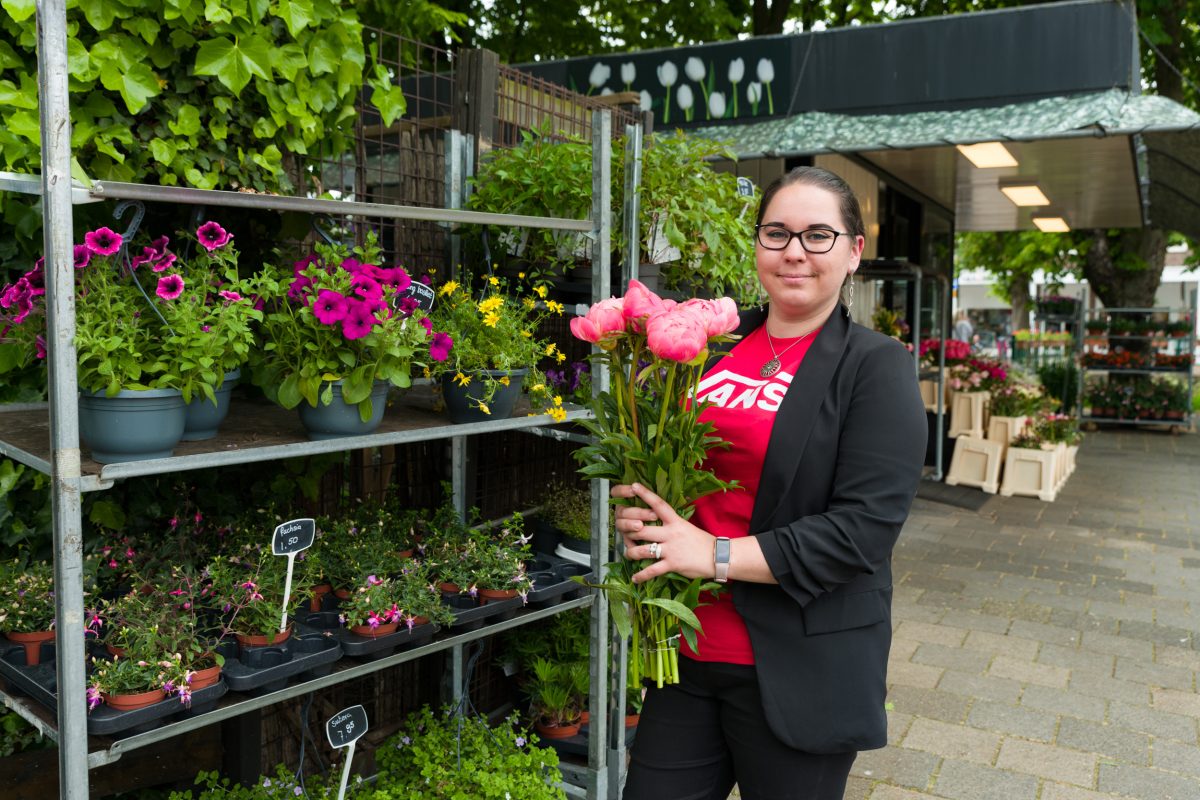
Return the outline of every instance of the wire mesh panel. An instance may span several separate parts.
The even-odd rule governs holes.
[[[633,112],[613,104],[604,98],[581,95],[566,88],[506,65],[501,65],[498,70],[496,116],[493,132],[493,143],[498,146],[511,147],[520,143],[522,132],[528,130],[543,130],[548,136],[590,140],[592,115],[594,111],[607,108],[613,112],[613,135],[623,133],[626,124],[637,124],[641,121]]]

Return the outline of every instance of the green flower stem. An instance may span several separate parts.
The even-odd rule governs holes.
[[[669,366],[665,390],[662,396],[668,400],[661,404],[660,414],[655,436],[656,440],[664,436],[668,410],[672,404],[669,399],[673,397],[674,380],[677,367],[677,363],[673,363]]]

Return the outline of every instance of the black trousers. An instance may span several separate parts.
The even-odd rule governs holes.
[[[753,666],[702,662],[680,657],[680,684],[648,689],[634,743],[622,800],[726,800],[736,783],[743,800],[841,800],[856,752],[822,755],[799,752],[780,741],[769,729],[763,711],[757,677]]]

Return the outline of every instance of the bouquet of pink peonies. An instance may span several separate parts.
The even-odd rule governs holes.
[[[698,421],[704,405],[692,402],[713,343],[731,342],[739,320],[735,303],[727,298],[713,301],[696,299],[678,303],[660,298],[635,279],[623,298],[612,298],[593,305],[584,316],[571,320],[572,334],[601,348],[594,358],[608,364],[612,387],[592,400],[593,420],[581,421],[594,436],[594,442],[576,452],[584,476],[624,484],[640,483],[658,494],[682,516],[688,518],[698,497],[736,487],[701,467],[709,449],[729,446],[715,434],[712,424]],[[635,585],[630,578],[647,564],[621,560],[609,565],[600,587],[609,593],[614,621],[623,635],[632,636],[637,655],[632,661],[631,681],[638,684],[645,676],[659,685],[678,682],[678,641],[681,634],[695,650],[701,625],[694,612],[702,591],[718,589],[719,584],[672,573]]]

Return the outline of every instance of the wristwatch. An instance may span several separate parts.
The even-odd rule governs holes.
[[[731,557],[731,543],[729,537],[716,537],[714,551],[715,579],[718,583],[727,583]]]

